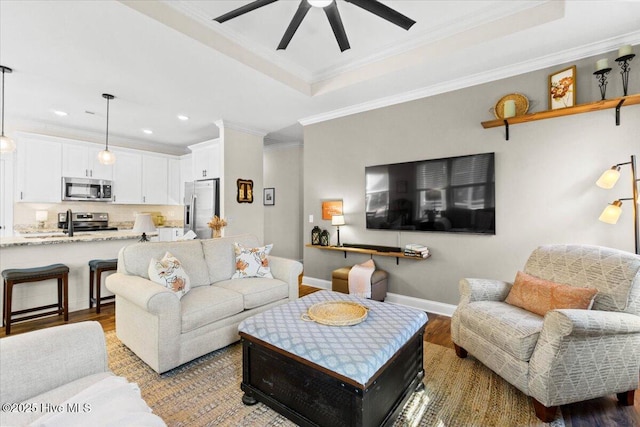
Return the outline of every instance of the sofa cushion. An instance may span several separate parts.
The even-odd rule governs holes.
[[[168,251],[181,261],[184,269],[188,272],[190,280],[191,287],[205,286],[210,284],[208,267],[203,252],[202,245],[200,240],[193,240],[189,241],[169,242],[148,242],[131,244],[121,249],[118,265],[118,272],[139,276],[149,280],[148,270],[150,259],[155,258],[160,259]]]
[[[214,286],[201,286],[193,289],[181,299],[182,322],[181,329],[182,333],[188,332],[243,311],[244,307],[242,294],[226,289]]]
[[[516,277],[514,284],[507,297],[505,302],[543,316],[550,310],[559,309],[590,309],[593,304],[593,300],[598,290],[594,288],[586,288],[556,283],[546,280],[518,271]]]
[[[287,283],[278,279],[256,278],[247,278],[245,279],[235,279],[218,282],[214,286],[230,290],[242,294],[244,301],[244,309],[250,309],[254,308],[289,297],[289,288]]]
[[[190,282],[188,274],[184,270],[179,260],[167,251],[161,261],[153,257],[149,264],[148,273],[151,281],[167,288],[172,291],[181,299],[190,289]]]
[[[272,244],[259,247],[246,247],[234,241],[235,262],[236,270],[231,279],[237,279],[257,277],[264,278],[273,278],[270,269],[268,256],[273,246]]]
[[[233,243],[236,242],[248,247],[253,247],[261,245],[258,240],[254,235],[245,234],[229,237],[201,240],[202,247],[208,268],[208,284],[212,284],[222,280],[230,279],[236,270],[235,265],[235,256]]]
[[[495,346],[499,347],[521,361],[529,361],[539,337],[543,324],[543,317],[525,310],[500,301],[477,301],[464,305],[460,310],[460,323],[466,328],[485,338]]]

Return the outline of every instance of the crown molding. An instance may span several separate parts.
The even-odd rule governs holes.
[[[300,141],[289,141],[289,142],[270,139],[265,139],[264,151],[274,151],[294,148],[298,148],[303,147],[303,143]]]
[[[640,30],[612,38],[550,55],[540,57],[527,61],[473,75],[460,79],[452,80],[434,85],[346,107],[299,119],[299,123],[305,126],[377,109],[399,104],[474,86],[481,84],[503,79],[569,62],[575,61],[593,56],[611,52],[623,44],[640,45]]]
[[[222,131],[224,129],[229,129],[245,133],[263,138],[269,133],[268,131],[247,125],[242,123],[233,122],[221,119],[214,122],[217,127]]]

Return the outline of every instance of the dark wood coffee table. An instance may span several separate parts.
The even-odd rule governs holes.
[[[243,321],[239,327],[243,348],[243,402],[248,405],[262,402],[301,426],[375,426],[392,424],[414,391],[422,387],[423,369],[423,334],[427,319],[426,313],[405,307],[361,299],[331,291],[320,291],[289,303],[278,306]],[[351,326],[329,326],[301,320],[300,316],[313,304],[329,300],[358,301],[369,308],[369,314],[364,322]]]

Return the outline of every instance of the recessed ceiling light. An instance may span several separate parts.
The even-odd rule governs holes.
[[[181,115],[181,114],[177,116],[179,120],[184,121],[190,120],[189,119],[189,117],[185,115]]]
[[[53,110],[53,113],[58,116],[63,117],[68,115],[69,114],[65,112],[60,110]]]
[[[152,130],[148,129],[143,129],[143,132],[146,134],[152,134],[153,132]]]

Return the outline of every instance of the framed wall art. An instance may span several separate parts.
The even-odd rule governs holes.
[[[237,179],[237,203],[253,203],[253,180]]]
[[[264,188],[263,193],[264,197],[263,198],[263,204],[267,206],[271,206],[275,205],[275,188]]]
[[[331,220],[333,215],[343,215],[343,204],[342,200],[329,200],[322,202],[322,220]]]
[[[549,76],[549,110],[553,110],[558,109],[575,106],[576,104],[576,66],[571,66],[571,67],[561,70]]]

